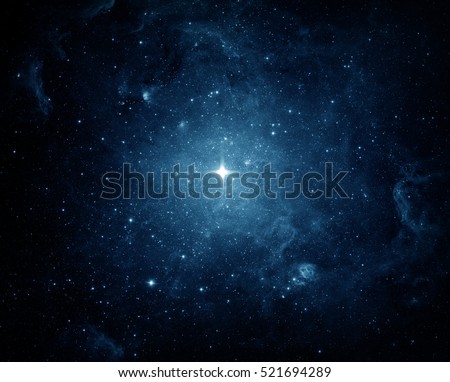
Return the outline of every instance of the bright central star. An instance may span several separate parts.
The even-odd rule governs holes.
[[[221,165],[219,169],[215,171],[217,172],[216,173],[222,177],[222,178],[226,178],[224,177],[230,172],[223,166],[225,165]]]

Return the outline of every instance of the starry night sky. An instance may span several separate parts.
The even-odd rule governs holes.
[[[101,0],[72,2],[57,1],[3,2],[1,25],[1,161],[2,211],[0,283],[0,360],[162,360],[166,361],[299,360],[450,360],[449,241],[449,136],[448,131],[449,87],[448,3],[395,4],[380,1],[345,3],[318,1],[149,1]],[[120,169],[125,161],[138,171],[169,171],[174,164],[196,164],[201,171],[215,171],[222,161],[233,171],[256,171],[269,161],[276,170],[300,173],[323,168],[324,162],[334,162],[336,169],[351,171],[342,183],[350,199],[232,199],[100,200],[102,174]]]

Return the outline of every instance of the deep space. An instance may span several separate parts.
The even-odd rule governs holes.
[[[148,0],[10,1],[1,2],[1,168],[0,361],[450,361],[449,238],[449,57],[449,2],[332,1],[204,0]],[[201,171],[215,171],[222,165],[237,171],[256,171],[269,162],[275,169],[299,174],[322,168],[326,162],[349,172],[344,182],[349,198],[251,199],[101,199],[101,175],[130,163],[134,171],[161,171],[194,163]]]

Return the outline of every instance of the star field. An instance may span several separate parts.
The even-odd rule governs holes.
[[[3,23],[1,53],[7,69],[2,73],[2,159],[0,173],[3,187],[0,288],[0,360],[52,360],[277,361],[312,360],[378,361],[449,360],[449,282],[448,203],[448,5],[369,3],[242,1],[154,1],[96,0],[69,5],[64,2],[6,2],[3,17],[16,21],[12,28]],[[140,199],[134,190],[129,199],[101,200],[101,175],[130,163],[134,172],[170,171],[177,163],[185,170],[192,162],[200,172],[215,172],[224,178],[229,172],[260,172],[268,162],[277,171],[293,171],[296,175],[323,170],[325,162],[333,162],[336,169],[350,172],[343,182],[349,199],[239,199]]]

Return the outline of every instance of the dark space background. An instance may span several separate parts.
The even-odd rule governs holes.
[[[450,360],[448,148],[449,66],[448,2],[397,3],[378,1],[346,3],[318,1],[146,1],[103,0],[70,2],[60,1],[1,2],[1,168],[0,360],[28,361],[59,360],[269,361],[320,360],[335,361]],[[323,162],[333,161],[336,169],[351,171],[343,183],[350,199],[290,200],[260,198],[253,200],[101,200],[101,177],[106,171],[119,171],[124,161],[141,171],[169,170],[178,162],[185,166],[195,162],[202,171],[217,169],[222,159],[230,170],[256,170],[270,161],[274,169],[304,172],[323,168]]]

